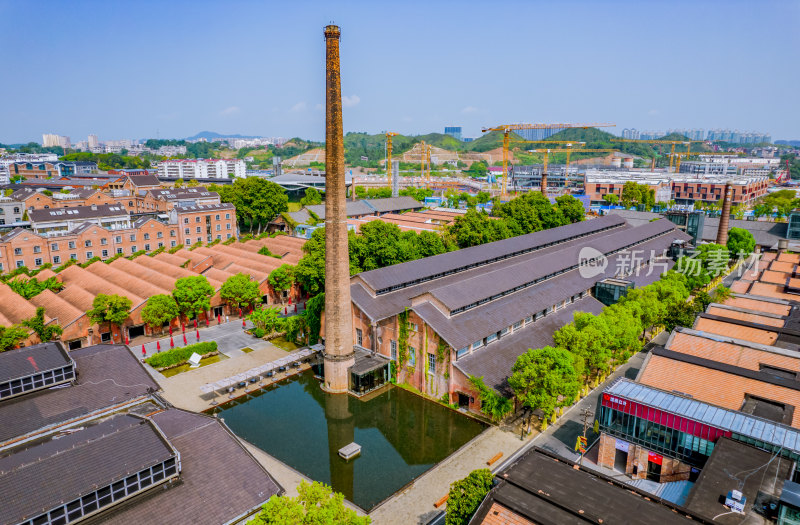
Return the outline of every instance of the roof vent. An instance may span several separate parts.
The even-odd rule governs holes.
[[[95,211],[97,210],[97,206],[96,204],[92,204],[91,207],[92,210]]]

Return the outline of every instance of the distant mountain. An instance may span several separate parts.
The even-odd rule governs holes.
[[[190,141],[194,140],[205,139],[211,141],[215,139],[226,138],[251,139],[256,138],[261,138],[258,136],[248,136],[237,134],[221,134],[216,132],[210,131],[202,131],[191,137],[188,137],[184,140]]]
[[[794,147],[800,147],[800,140],[777,140],[773,142],[776,144],[785,145],[786,145]]]

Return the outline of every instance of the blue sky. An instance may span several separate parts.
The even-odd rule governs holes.
[[[658,130],[675,127],[730,128],[768,132],[776,139],[800,139],[800,0],[770,1],[470,1],[322,2],[164,1],[0,1],[0,45],[4,77],[0,85],[0,142],[39,141],[44,131],[68,135],[76,142],[95,132],[101,139],[162,137],[183,138],[202,130],[269,136],[324,138],[324,25],[333,21],[342,27],[342,81],[345,98],[344,123],[346,131],[425,133],[451,125],[463,125],[465,136],[479,136],[481,127],[512,122],[611,122],[623,127]]]

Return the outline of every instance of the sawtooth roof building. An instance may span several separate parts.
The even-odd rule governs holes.
[[[440,398],[446,394],[451,401],[477,411],[479,407],[475,393],[469,383],[468,376],[482,376],[488,386],[502,392],[508,391],[507,381],[516,358],[529,349],[551,344],[553,332],[571,320],[574,312],[600,313],[603,303],[594,297],[596,284],[609,278],[626,279],[626,285],[642,286],[654,281],[674,263],[664,255],[674,242],[689,238],[668,221],[661,220],[633,228],[619,217],[603,217],[357,274],[350,279],[353,308],[354,344],[403,363],[398,368],[398,380],[408,382],[426,394]],[[607,257],[607,265],[593,273],[579,268],[581,249],[593,249]],[[401,341],[401,318],[407,315],[407,357],[403,355]],[[639,250],[642,256],[642,265],[634,269],[624,263],[630,259],[631,250]]]
[[[165,406],[156,392],[159,388],[128,347],[123,345],[97,345],[66,353],[60,343],[47,343],[0,354],[0,391],[5,392],[4,385],[12,385],[13,396],[0,396],[0,471],[0,523],[32,525],[83,523],[179,523],[212,524],[240,522],[259,510],[263,502],[284,491],[219,419]]]

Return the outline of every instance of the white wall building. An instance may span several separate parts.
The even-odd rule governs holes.
[[[62,136],[55,134],[43,134],[43,139],[42,143],[43,147],[55,147],[70,148],[71,146],[70,138],[67,136]]]
[[[243,159],[173,159],[160,162],[158,168],[158,177],[190,179],[211,179],[216,178],[220,179],[246,177],[246,165]]]

